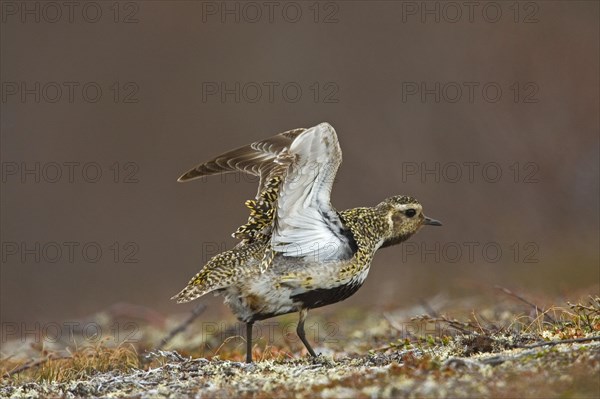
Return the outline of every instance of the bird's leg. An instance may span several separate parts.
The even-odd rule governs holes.
[[[296,332],[299,337],[305,346],[311,356],[315,357],[317,356],[309,343],[306,338],[304,328],[304,323],[308,313],[308,309],[302,309],[299,314],[299,320]]]
[[[253,322],[249,322],[247,323],[246,324],[247,332],[246,336],[247,344],[246,363],[252,363],[252,332]]]

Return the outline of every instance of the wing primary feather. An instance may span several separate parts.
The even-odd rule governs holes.
[[[294,139],[306,129],[300,128],[285,132],[257,142],[225,152],[211,160],[198,165],[184,173],[178,178],[178,182],[185,182],[197,179],[204,176],[208,176],[220,173],[228,173],[238,171],[252,175],[263,177],[272,167],[273,162],[281,151],[285,148],[290,146]]]

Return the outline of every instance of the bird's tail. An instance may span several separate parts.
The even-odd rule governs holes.
[[[171,300],[175,300],[179,303],[184,303],[192,301],[206,294],[211,291],[206,289],[202,285],[198,285],[197,282],[202,280],[202,271],[195,276],[190,281],[187,286],[176,295],[170,298]]]
[[[261,235],[254,243],[248,244],[241,243],[232,249],[221,253],[211,258],[204,268],[191,279],[183,290],[171,298],[179,303],[183,303],[191,301],[213,291],[227,287],[235,283],[238,279],[247,275],[257,268],[265,252],[267,243],[267,238]]]

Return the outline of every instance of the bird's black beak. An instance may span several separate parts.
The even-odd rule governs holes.
[[[442,226],[442,224],[440,221],[427,217],[425,217],[424,222],[423,224],[426,225],[438,226]]]

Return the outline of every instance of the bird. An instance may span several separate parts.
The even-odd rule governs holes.
[[[412,236],[424,225],[441,226],[441,222],[424,215],[422,206],[414,197],[403,195],[390,196],[374,207],[361,207],[338,211],[331,204],[330,196],[337,171],[342,161],[342,154],[336,131],[329,123],[324,122],[310,128],[293,129],[224,153],[209,161],[196,166],[179,177],[178,182],[186,182],[215,174],[240,172],[259,177],[259,185],[256,197],[245,202],[250,211],[249,220],[231,235],[240,241],[231,249],[215,255],[204,266],[173,299],[180,303],[189,302],[210,293],[221,296],[238,320],[246,324],[246,363],[252,363],[252,327],[255,322],[298,311],[297,334],[311,356],[317,356],[306,337],[304,325],[309,310],[336,303],[353,295],[362,285],[367,277],[375,252],[379,249],[399,244]]]

